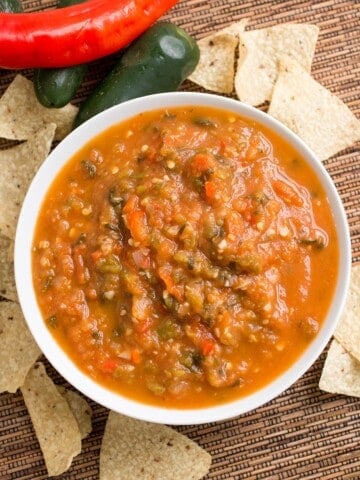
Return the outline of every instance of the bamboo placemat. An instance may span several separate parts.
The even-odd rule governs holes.
[[[318,383],[325,356],[324,352],[310,370],[293,386],[276,399],[250,413],[228,421],[199,426],[176,427],[196,441],[212,455],[213,461],[207,480],[263,479],[270,480],[293,479],[360,479],[360,399],[323,393],[319,390]],[[166,17],[198,38],[242,18],[249,18],[249,29],[258,28],[286,22],[310,22],[320,26],[320,31],[312,71],[314,77],[344,101],[359,118],[360,116],[359,83],[360,75],[360,38],[359,5],[358,1],[326,0],[321,1],[301,0],[270,1],[266,0],[181,0]],[[0,480],[27,479],[31,480],[47,478],[44,462],[26,409],[20,394],[0,394]],[[358,144],[327,161],[326,166],[335,183],[345,205],[351,232],[354,262],[360,262],[360,148]],[[70,480],[94,480],[98,478],[98,462],[100,445],[107,414],[105,409],[91,402],[93,410],[93,432],[83,443],[83,451],[74,461],[70,471],[58,478]],[[75,102],[80,102],[109,67],[112,60],[94,62]],[[54,7],[56,1],[40,0],[26,0],[22,2],[28,11]],[[0,95],[4,91],[16,73],[0,69]],[[64,384],[64,380],[47,363],[47,369],[57,383]],[[182,90],[201,90],[187,81]],[[20,72],[31,78],[32,71]]]

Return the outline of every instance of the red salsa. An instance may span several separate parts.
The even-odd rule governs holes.
[[[183,408],[195,408],[223,403],[248,394],[269,383],[296,361],[318,332],[330,305],[338,270],[338,244],[333,219],[326,195],[316,175],[296,151],[275,134],[256,123],[222,110],[192,106],[147,112],[106,130],[83,147],[63,168],[48,191],[40,212],[33,244],[33,278],[38,300],[44,319],[55,338],[79,368],[96,381],[115,391],[144,403]]]

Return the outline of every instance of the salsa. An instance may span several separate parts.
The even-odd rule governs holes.
[[[333,218],[326,195],[316,175],[300,155],[271,130],[230,112],[206,107],[188,107],[146,112],[110,128],[92,140],[70,159],[50,187],[40,211],[33,243],[33,279],[39,305],[45,322],[55,338],[79,368],[96,381],[110,389],[144,403],[180,408],[198,408],[227,402],[255,391],[269,383],[294,363],[318,332],[330,306],[338,271],[338,245]]]

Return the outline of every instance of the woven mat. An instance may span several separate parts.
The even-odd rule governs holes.
[[[276,399],[250,413],[228,421],[199,426],[176,427],[196,441],[212,455],[213,461],[207,480],[263,479],[270,480],[293,479],[360,479],[360,399],[328,394],[318,390],[318,382],[325,356],[324,352],[310,370],[293,386]],[[264,0],[181,0],[167,17],[198,38],[241,18],[249,18],[249,28],[263,27],[286,22],[314,22],[321,30],[313,65],[313,76],[339,97],[360,117],[359,83],[360,75],[360,39],[359,6],[358,1],[332,0],[316,1],[302,0],[268,1]],[[20,394],[0,394],[0,480],[47,478],[41,453],[28,415]],[[327,161],[326,166],[336,185],[346,208],[351,231],[354,263],[360,261],[360,146],[358,145]],[[58,479],[94,480],[98,478],[98,465],[99,451],[107,410],[91,402],[94,411],[93,432],[83,443],[83,451],[74,461],[70,470]],[[95,62],[76,100],[81,101],[109,66],[109,61]],[[24,0],[24,5],[28,11],[54,7],[56,2],[44,0]],[[0,74],[0,95],[16,73],[2,70]],[[64,380],[47,363],[47,368],[56,382],[64,384]],[[185,90],[200,90],[188,82],[181,88]],[[31,78],[31,71],[21,72]]]

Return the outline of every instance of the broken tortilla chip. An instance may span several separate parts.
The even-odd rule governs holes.
[[[92,429],[92,410],[90,406],[86,400],[78,393],[61,386],[57,386],[59,391],[67,401],[74,416],[77,422],[81,435],[81,439],[85,438],[91,433]]]
[[[0,151],[0,165],[1,169],[0,184],[0,234],[4,235],[11,239],[14,239],[17,222],[22,203],[28,188],[38,168],[48,155],[52,144],[55,128],[55,124],[49,124],[35,134],[28,141],[14,147]]]
[[[8,238],[0,234],[0,296],[9,300],[13,301],[17,301],[17,294],[15,282],[13,256],[11,256],[10,252],[14,247],[14,242]]]
[[[236,37],[230,34],[216,34],[210,37],[205,38],[199,41],[198,44],[200,51],[200,59],[197,68],[188,79],[208,90],[220,93],[231,93],[233,89],[234,75],[234,65],[235,51],[238,41]]]
[[[12,140],[25,140],[29,139],[40,129],[51,123],[56,124],[55,140],[61,140],[71,131],[73,122],[78,110],[76,106],[69,104],[62,108],[57,109],[53,108],[47,108],[41,105],[37,99],[33,87],[33,83],[22,75],[18,74],[14,79],[2,96],[0,100],[0,137]]]
[[[209,472],[211,461],[210,455],[193,441],[169,427],[163,425],[150,423],[126,417],[111,411],[108,416],[100,452],[100,480],[148,480],[152,479],[171,480],[199,480]]]
[[[261,105],[266,101],[270,100],[279,69],[278,60],[285,55],[298,62],[305,70],[310,72],[319,30],[317,26],[309,24],[283,24],[267,28],[244,32],[240,34],[239,43],[239,56],[235,80],[235,91],[240,100],[255,106]]]
[[[350,287],[348,293],[346,303],[337,326],[334,333],[335,338],[340,342],[345,349],[349,352],[360,362],[360,264],[352,265]]]
[[[348,353],[335,338],[330,345],[319,382],[319,388],[327,392],[347,395],[351,396],[360,397],[360,362],[355,359],[352,355]]]
[[[27,376],[24,384],[21,388],[25,403],[30,415],[39,444],[42,451],[49,476],[54,476],[59,475],[66,471],[70,466],[74,457],[80,453],[81,449],[81,437],[79,427],[67,401],[59,391],[57,387],[46,373],[44,365],[38,361],[30,371]]]
[[[275,85],[268,113],[287,126],[301,138],[314,152],[320,160],[325,160],[340,151],[348,147],[360,139],[360,122],[346,105],[337,97],[311,77],[309,73],[288,58],[284,58],[280,63],[280,71],[278,79]]]
[[[188,79],[208,90],[220,93],[232,93],[234,86],[235,64],[235,53],[238,42],[239,35],[245,28],[247,21],[242,20],[223,29],[218,32],[203,38],[198,41],[198,45],[200,50],[200,60],[195,70]]]
[[[22,386],[29,371],[41,354],[41,352],[34,340],[26,324],[21,310],[18,304],[11,302],[2,301],[0,304],[0,342],[1,346],[0,351],[0,392],[8,391],[9,392],[16,392],[18,388]]]
[[[245,29],[248,23],[248,19],[246,18],[232,23],[218,31],[219,34],[228,33],[226,34],[231,34],[237,37],[241,36],[240,35]]]

